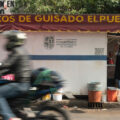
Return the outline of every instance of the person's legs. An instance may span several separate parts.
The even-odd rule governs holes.
[[[23,94],[29,90],[30,84],[28,83],[9,83],[9,84],[1,86],[0,87],[0,96],[4,97],[5,98],[10,98],[18,96],[23,93]]]
[[[0,100],[0,108],[1,114],[4,120],[9,120],[11,118],[15,118],[16,116],[15,115],[10,108],[7,101],[6,100],[6,99],[1,97]]]
[[[0,89],[0,114],[3,116],[4,120],[9,120],[11,118],[15,117],[14,113],[13,113],[8,104],[6,100],[6,98],[11,98],[19,95],[23,93],[27,92],[30,86],[29,83],[9,83],[11,84],[1,86]]]

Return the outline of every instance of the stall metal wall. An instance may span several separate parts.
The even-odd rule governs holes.
[[[34,68],[43,67],[49,68],[53,70],[58,71],[63,77],[65,81],[64,93],[65,92],[70,92],[74,94],[83,95],[87,95],[88,91],[87,87],[89,82],[101,82],[103,86],[103,91],[105,91],[107,86],[107,64],[106,60],[107,52],[107,33],[90,33],[70,32],[28,32],[28,38],[26,46],[27,50],[28,49],[30,56],[33,61],[32,60],[33,66]],[[5,57],[5,54],[1,51],[1,56]],[[0,41],[3,43],[3,37]],[[1,46],[0,49],[1,50]]]

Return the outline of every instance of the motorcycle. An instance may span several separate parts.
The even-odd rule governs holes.
[[[16,115],[24,120],[69,120],[69,117],[66,111],[60,108],[60,106],[51,101],[45,101],[41,102],[40,99],[44,96],[48,94],[52,95],[54,93],[58,90],[64,86],[62,82],[64,81],[60,80],[60,77],[56,72],[48,70],[48,69],[41,68],[34,71],[33,72],[31,78],[31,88],[35,88],[36,89],[31,89],[24,95],[20,96],[16,98],[13,98],[8,100],[10,104],[13,109],[13,110],[16,114]],[[6,76],[2,76],[0,81],[0,85],[2,85],[7,84],[11,82],[15,82],[14,75],[8,75]],[[33,116],[28,118],[29,115],[27,114],[33,114]],[[25,111],[25,108],[27,108],[27,111]]]

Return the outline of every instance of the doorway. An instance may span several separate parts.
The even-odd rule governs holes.
[[[107,56],[108,54],[107,59],[107,77],[108,75],[107,80],[107,86],[110,87],[116,87],[115,73],[116,61],[116,56],[118,51],[120,40],[120,33],[108,33],[108,51]]]

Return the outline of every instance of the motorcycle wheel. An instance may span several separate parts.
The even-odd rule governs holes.
[[[40,108],[38,113],[37,114],[37,120],[70,120],[66,111],[63,110],[54,106],[43,106],[45,107]]]

